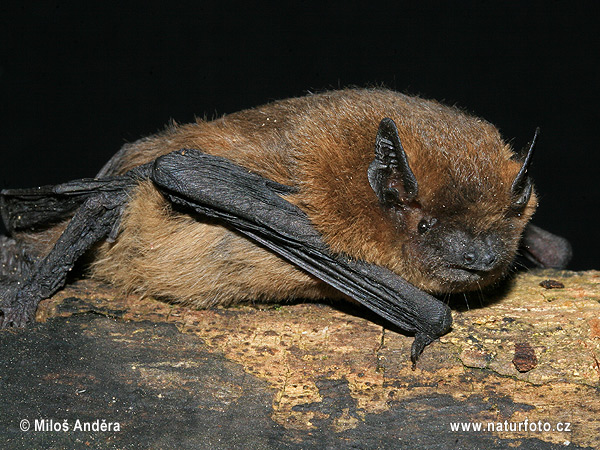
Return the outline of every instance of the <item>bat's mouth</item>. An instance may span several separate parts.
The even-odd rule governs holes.
[[[445,267],[441,275],[452,287],[452,291],[463,291],[480,288],[488,284],[497,278],[498,274],[498,270],[478,270],[462,267],[458,265],[452,265]]]

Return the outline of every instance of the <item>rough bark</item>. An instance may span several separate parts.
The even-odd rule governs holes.
[[[11,448],[66,448],[87,442],[97,448],[250,448],[521,448],[600,447],[600,272],[539,271],[520,274],[495,292],[469,297],[470,309],[457,302],[452,331],[428,347],[413,371],[409,358],[412,338],[390,329],[366,311],[349,305],[293,304],[269,308],[260,305],[200,311],[191,310],[152,300],[120,295],[110,288],[88,280],[78,281],[40,305],[38,323],[26,330],[3,330],[0,335],[3,357],[0,366],[0,422]],[[74,423],[76,419],[121,421],[120,432],[21,432],[19,420],[52,419]],[[452,423],[468,422],[516,427],[528,420],[528,431],[452,431]],[[533,431],[531,424],[550,424],[552,431]],[[570,423],[569,431],[556,431],[558,423]]]

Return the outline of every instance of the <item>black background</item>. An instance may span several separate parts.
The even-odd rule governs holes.
[[[597,219],[600,202],[598,183],[598,19],[593,2],[507,2],[453,2],[420,5],[398,2],[391,4],[313,3],[295,2],[284,6],[280,3],[166,2],[159,7],[144,1],[136,6],[49,1],[35,5],[25,2],[1,6],[0,113],[0,187],[27,187],[92,176],[123,143],[157,131],[172,118],[179,122],[191,122],[195,115],[209,118],[278,99],[329,88],[380,85],[458,105],[496,124],[518,150],[526,144],[537,125],[542,129],[532,171],[541,200],[535,223],[570,239],[575,248],[574,269],[599,268]]]

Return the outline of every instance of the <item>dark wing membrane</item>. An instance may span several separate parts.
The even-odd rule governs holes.
[[[548,268],[564,269],[568,265],[573,255],[571,244],[565,238],[556,235],[529,223],[524,231],[521,242],[521,253],[530,261],[539,267]]]

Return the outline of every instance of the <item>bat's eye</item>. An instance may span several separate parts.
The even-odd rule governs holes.
[[[433,218],[429,219],[423,219],[418,223],[417,227],[419,234],[424,234],[428,231],[434,226],[437,221],[437,219]]]

